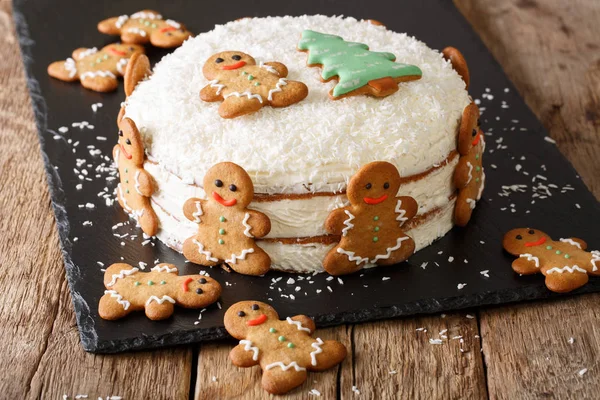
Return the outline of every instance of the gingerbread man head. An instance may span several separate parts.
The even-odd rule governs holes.
[[[226,329],[234,338],[239,339],[245,338],[250,330],[254,327],[259,326],[268,321],[279,321],[279,316],[275,309],[269,305],[261,302],[254,302],[242,301],[230,307],[225,314],[224,319],[224,324]]]
[[[508,252],[513,255],[519,255],[525,253],[530,253],[529,248],[543,244],[547,241],[553,240],[548,235],[541,231],[528,228],[517,228],[519,229],[514,229],[506,233],[503,239],[503,246],[506,250]]]
[[[225,207],[234,207],[241,210],[247,207],[250,203],[254,194],[253,184],[250,177],[242,167],[230,162],[222,162],[211,167],[207,172],[203,182],[205,191],[208,198]]]
[[[132,120],[128,118],[124,118],[119,122],[118,141],[119,148],[126,159],[133,161],[134,165],[141,167],[143,165],[144,157],[144,148],[140,133]]]
[[[130,58],[134,54],[138,53],[143,54],[144,50],[143,46],[132,44],[115,43],[105,47],[102,50],[108,53],[117,57]]]
[[[171,48],[179,46],[187,39],[191,36],[191,32],[184,28],[181,24],[171,21],[172,25],[168,25],[153,31],[150,36],[150,42],[155,46],[163,48]]]
[[[177,303],[186,308],[198,308],[203,307],[206,303],[206,296],[218,298],[221,289],[219,285],[215,285],[213,280],[209,281],[210,278],[202,277],[198,277],[198,275],[194,275],[192,276],[183,276],[179,277],[180,285],[176,294]]]
[[[458,135],[458,150],[461,155],[467,155],[473,147],[477,146],[477,145],[481,139],[482,132],[479,128],[479,109],[473,102],[464,109]]]
[[[247,65],[255,65],[256,63],[255,59],[249,55],[239,51],[225,51],[212,55],[206,62],[203,67],[203,73],[207,79],[215,79],[225,71],[234,71]],[[239,73],[234,72],[234,76]]]
[[[376,206],[380,204],[395,204],[397,200],[395,198],[400,186],[400,176],[396,168],[393,164],[386,162],[372,162],[361,169],[361,173],[354,175],[350,181],[347,188],[347,196],[352,205],[372,206]]]

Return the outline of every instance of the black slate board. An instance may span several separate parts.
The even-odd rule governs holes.
[[[326,2],[238,1],[227,7],[211,8],[196,1],[131,0],[116,2],[82,2],[74,0],[15,0],[14,15],[17,26],[65,261],[65,265],[84,350],[107,353],[193,342],[227,337],[221,323],[225,308],[241,299],[269,301],[282,315],[305,314],[314,317],[319,327],[339,324],[557,296],[545,288],[542,276],[519,277],[509,268],[513,258],[501,251],[501,237],[506,230],[523,225],[541,229],[556,237],[578,236],[588,241],[591,249],[600,248],[597,226],[600,219],[600,206],[553,144],[545,139],[546,133],[475,33],[451,3],[443,0],[417,1],[330,1]],[[462,50],[471,68],[471,95],[481,101],[483,127],[487,132],[486,171],[488,184],[470,225],[464,229],[456,228],[439,241],[414,255],[408,263],[329,280],[326,274],[309,277],[270,272],[264,279],[227,273],[215,267],[207,271],[224,286],[221,311],[215,304],[202,313],[201,321],[197,311],[179,310],[171,320],[151,323],[142,313],[114,322],[100,320],[96,306],[103,293],[101,263],[107,266],[122,259],[134,265],[141,261],[151,267],[155,260],[177,264],[184,273],[197,273],[199,268],[157,241],[143,246],[141,232],[132,225],[117,204],[107,207],[98,192],[112,192],[117,181],[107,182],[111,170],[94,170],[100,165],[109,167],[112,147],[116,141],[115,119],[124,95],[122,87],[114,94],[100,94],[84,90],[77,84],[66,84],[47,77],[46,66],[54,60],[68,57],[74,48],[106,45],[113,40],[95,31],[96,23],[103,18],[137,11],[144,8],[155,8],[170,18],[184,21],[193,32],[204,32],[221,23],[246,16],[321,14],[342,15],[381,20],[391,30],[410,33],[437,50],[450,44]],[[592,278],[589,284],[573,293],[600,291],[600,279]],[[148,49],[153,63],[167,53],[162,50]],[[71,127],[72,122],[88,121],[95,129]],[[90,105],[100,102],[104,106],[94,113]],[[64,135],[57,130],[63,125],[70,129]],[[91,155],[90,150],[100,149],[102,155]],[[88,203],[95,204],[95,208],[80,207]],[[552,194],[543,199],[545,188]],[[119,239],[113,233],[129,235]],[[480,273],[488,269],[489,278]],[[118,222],[126,225],[112,229]],[[77,167],[77,159],[86,160]],[[459,291],[458,283],[467,285]]]

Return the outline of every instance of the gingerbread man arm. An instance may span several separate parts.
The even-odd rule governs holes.
[[[99,22],[97,26],[99,32],[110,35],[119,35],[121,31],[121,29],[117,26],[117,22],[119,18],[120,17],[112,17]]]
[[[154,190],[153,180],[151,176],[148,172],[141,168],[136,171],[135,179],[136,181],[136,188],[143,197],[149,197],[153,194]]]
[[[200,219],[203,214],[204,204],[205,206],[206,201],[198,198],[190,198],[184,203],[183,210],[184,214],[190,221],[198,223],[200,222]]]
[[[113,160],[115,160],[115,162],[118,162],[117,156],[120,146],[118,144],[113,147],[112,156],[113,154]]]
[[[224,100],[224,99],[218,86],[211,84],[209,84],[202,88],[200,92],[200,96],[201,100],[208,102],[213,102],[220,101]]]
[[[252,210],[246,211],[250,214],[250,218],[248,219],[248,223],[251,227],[250,234],[256,238],[260,238],[266,236],[270,232],[271,228],[271,223],[269,218],[264,214],[260,212]]]
[[[401,196],[396,198],[400,201],[400,208],[405,211],[405,212],[402,218],[405,219],[403,223],[407,222],[413,218],[417,214],[418,210],[418,204],[415,199],[409,196]],[[398,211],[395,212],[398,213]]]
[[[72,57],[74,60],[78,60],[81,56],[81,54],[90,50],[89,48],[81,47],[83,48],[79,48],[75,49],[72,53]]]
[[[310,318],[304,315],[298,315],[291,317],[291,320],[300,322],[303,327],[309,329],[311,335],[316,329],[316,327],[314,321]]]
[[[529,275],[534,274],[539,272],[540,260],[536,257],[531,256],[527,257],[524,256],[517,259],[512,262],[512,267],[514,271],[520,274],[525,275]]]
[[[346,211],[350,212],[348,207],[332,210],[325,221],[325,228],[327,232],[333,235],[341,235],[343,230],[347,226],[343,223],[350,217],[346,213]]]
[[[288,69],[287,68],[283,63],[273,61],[271,62],[267,62],[263,64],[276,70],[279,77],[283,78],[287,77],[288,73]]]
[[[78,81],[79,77],[77,73],[75,63],[71,60],[69,61],[58,61],[51,63],[48,67],[47,71],[50,76],[59,80],[67,82],[71,82]]]
[[[254,366],[259,364],[258,358],[254,361],[254,352],[250,350],[249,351],[245,350],[245,345],[239,344],[233,348],[230,353],[230,358],[233,364],[239,367],[245,368]]]
[[[576,248],[580,248],[582,250],[586,250],[587,248],[587,243],[583,240],[579,238],[574,237],[570,237],[572,238],[562,239],[561,241],[569,244]],[[579,244],[580,247],[572,243],[569,243],[569,241],[571,241]]]
[[[467,157],[460,157],[459,161],[455,169],[453,178],[454,184],[457,188],[461,189],[467,186],[471,179],[469,172],[474,166],[469,167],[469,162]]]

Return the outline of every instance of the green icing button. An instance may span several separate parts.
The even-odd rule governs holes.
[[[379,216],[375,216],[373,219],[374,221],[378,221],[379,220]]]
[[[551,247],[553,246],[550,245],[546,246],[547,251],[548,250],[551,250],[553,248]]]
[[[568,254],[564,254],[564,258],[569,259],[570,257],[570,255]]]
[[[219,239],[218,242],[219,244],[223,245],[224,244],[224,240],[223,239]]]
[[[224,235],[226,232],[225,230],[221,228],[220,230],[219,228],[219,233],[220,235]]]
[[[140,284],[141,283],[137,281],[135,282],[134,283],[135,286],[139,286]]]
[[[150,286],[154,285],[154,283],[151,279],[150,281],[149,279],[148,284]]]
[[[220,222],[225,222],[226,220],[224,216],[220,216],[219,219]]]
[[[162,285],[166,284],[166,281],[163,280],[159,283]]]
[[[374,237],[373,238],[373,242],[377,242],[378,241],[378,237],[376,236]]]
[[[380,229],[379,225],[378,227],[377,225],[374,229],[375,232],[378,232]]]
[[[283,336],[279,336],[278,339],[281,343],[282,342],[286,340],[287,339]]]
[[[294,344],[290,342],[291,343],[288,343],[287,347],[289,348],[293,348],[296,346]]]
[[[277,332],[276,329],[271,327],[269,330],[270,333],[276,333]]]

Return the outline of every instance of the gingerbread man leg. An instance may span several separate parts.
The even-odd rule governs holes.
[[[524,275],[528,275],[535,274],[539,272],[539,261],[537,258],[530,256],[531,257],[524,256],[526,257],[521,257],[517,259],[512,262],[512,267],[514,271],[520,274]]]
[[[357,263],[356,261],[351,261],[348,255],[340,253],[336,250],[340,247],[336,246],[329,252],[323,261],[323,266],[326,271],[331,275],[337,276],[338,275],[348,274],[359,270],[364,267],[366,261]]]
[[[262,387],[271,394],[283,394],[304,383],[307,378],[307,374],[306,369],[297,370],[294,365],[282,365],[276,365],[271,368],[267,368],[273,364],[271,364],[265,368],[262,377]],[[289,368],[286,370],[282,369],[284,368]]]
[[[71,58],[70,61],[59,61],[51,63],[48,67],[48,74],[52,77],[67,82],[73,82],[79,79],[76,73],[75,63]]]
[[[185,240],[183,247],[183,253],[186,258],[191,261],[197,264],[205,266],[213,266],[219,263],[217,259],[213,258],[211,253],[205,249],[204,245],[194,236]]]
[[[115,75],[107,71],[97,71],[95,72],[83,73],[80,78],[81,80],[81,85],[86,88],[92,90],[99,92],[109,92],[115,90],[118,86],[118,81]]]
[[[554,292],[561,293],[566,293],[576,289],[586,284],[589,279],[586,273],[576,271],[572,272],[566,271],[562,273],[550,273],[546,275],[545,282],[547,288]]]
[[[456,199],[455,214],[455,223],[460,226],[466,226],[471,217],[474,208],[476,204],[476,199],[468,198],[466,191],[460,191]]]
[[[106,290],[104,295],[101,298],[99,304],[99,309],[100,317],[106,320],[116,320],[124,317],[132,311],[130,303],[114,290]]]
[[[239,97],[232,95],[225,99],[219,108],[219,115],[223,118],[233,118],[258,111],[263,107],[263,103],[259,99],[255,98],[248,98],[248,96],[242,95]]]
[[[145,303],[145,312],[147,317],[152,320],[161,320],[169,318],[173,314],[174,310],[174,301],[171,301],[163,296],[163,298],[159,299],[153,296]]]
[[[406,260],[409,256],[413,254],[415,249],[415,243],[413,239],[408,236],[403,237],[398,239],[397,244],[390,249],[389,248],[390,254],[389,258],[384,258],[387,254],[383,255],[384,257],[378,256],[376,261],[378,265],[392,265],[397,264]],[[394,248],[399,247],[396,249]]]
[[[277,89],[273,90],[271,96],[270,103],[272,107],[285,107],[298,102],[306,97],[308,93],[308,90],[305,84],[295,81],[285,81],[285,85],[281,85],[281,80],[279,81]]]
[[[149,203],[141,212],[139,216],[138,221],[143,231],[144,232],[151,236],[154,236],[158,230],[158,219]]]
[[[314,358],[316,362],[316,365],[311,365],[310,370],[315,371],[320,371],[328,369],[340,363],[346,356],[347,351],[343,344],[334,340],[327,340],[318,345],[311,346],[316,349],[319,348],[323,351],[314,354]]]
[[[265,251],[259,247],[255,245],[251,253],[244,250],[235,256],[224,261],[236,272],[248,275],[264,275],[269,271],[271,263],[271,259]]]

